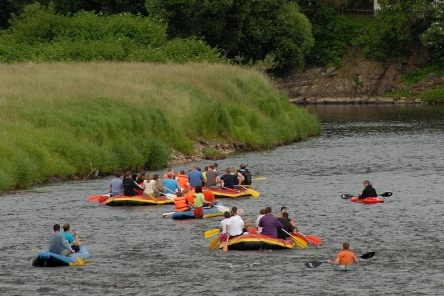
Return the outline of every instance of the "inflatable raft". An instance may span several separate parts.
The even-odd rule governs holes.
[[[85,247],[86,246],[81,246],[79,251],[74,254],[70,254],[69,256],[65,256],[49,252],[41,252],[32,262],[32,266],[39,267],[49,267],[70,266],[78,266],[77,260],[76,256],[83,260],[84,264],[89,263],[93,260],[91,256]]]
[[[157,198],[150,196],[145,196],[138,195],[134,196],[116,196],[108,198],[105,202],[105,205],[110,206],[137,206],[158,205],[170,204],[174,203],[174,200],[165,196],[161,196]]]
[[[229,188],[218,189],[210,188],[203,189],[212,192],[216,198],[233,198],[247,196],[251,196],[251,194],[248,190],[248,188],[231,189]]]
[[[229,207],[224,206],[219,202],[213,207],[203,207],[203,218],[208,218],[220,216],[224,216],[223,215],[225,211],[230,211]],[[171,215],[172,219],[176,220],[195,219],[194,212],[192,209],[191,211],[175,212]]]
[[[350,200],[350,201],[358,203],[370,204],[379,203],[384,203],[384,200],[380,198],[376,197],[370,197],[363,199],[358,199],[358,197],[357,196],[353,196]]]
[[[245,234],[228,240],[228,250],[239,250],[243,251],[248,250],[264,250],[269,249],[273,250],[288,249],[292,249],[295,245],[292,239],[284,240],[270,237],[265,235],[259,234]],[[219,248],[221,249],[225,246],[226,242],[220,242]]]
[[[356,270],[356,265],[343,265],[338,264],[334,265],[334,270],[337,271],[352,271]]]

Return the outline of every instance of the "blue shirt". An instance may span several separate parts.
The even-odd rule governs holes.
[[[114,178],[110,183],[111,189],[112,187],[111,194],[112,196],[123,195],[123,182],[121,178]]]
[[[192,170],[192,171],[188,173],[189,182],[191,187],[195,187],[201,185],[201,181],[204,179],[203,175],[200,171],[196,170]]]
[[[167,189],[165,192],[165,193],[170,194],[174,194],[176,193],[176,189],[179,190],[180,190],[180,188],[176,180],[168,178],[169,179],[164,179],[162,183]]]
[[[65,249],[70,250],[70,248],[68,244],[67,244],[65,240],[65,236],[61,232],[57,231],[52,233],[49,240],[49,252],[61,255],[63,250]]]
[[[71,233],[67,232],[63,232],[63,234],[65,238],[66,241],[67,239],[68,243],[68,244],[72,244],[75,240],[73,235]]]

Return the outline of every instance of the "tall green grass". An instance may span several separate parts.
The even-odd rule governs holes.
[[[172,148],[188,154],[194,154],[194,143],[201,139],[215,139],[221,142],[231,142],[246,150],[264,149],[303,139],[321,132],[319,121],[304,109],[296,107],[288,102],[288,98],[276,90],[268,79],[260,73],[234,66],[211,64],[158,65],[142,63],[54,63],[50,64],[0,64],[0,123],[2,127],[0,131],[0,190],[6,190],[16,187],[25,187],[52,176],[87,175],[94,167],[107,174],[117,170],[143,168],[150,169],[159,168],[167,164]]]

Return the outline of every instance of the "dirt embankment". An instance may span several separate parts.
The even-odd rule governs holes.
[[[382,103],[386,104],[405,103],[422,103],[421,99],[389,98],[384,98],[383,94],[392,90],[404,89],[414,93],[419,94],[438,86],[444,86],[444,78],[437,75],[430,75],[423,81],[414,86],[404,86],[400,81],[403,74],[416,69],[427,62],[429,58],[427,50],[419,46],[413,52],[412,56],[408,58],[397,58],[389,59],[384,63],[366,60],[363,53],[347,54],[340,67],[330,65],[323,67],[312,68],[300,73],[295,73],[285,78],[276,79],[276,85],[287,93],[293,103],[305,104],[309,103],[322,104],[361,103]]]

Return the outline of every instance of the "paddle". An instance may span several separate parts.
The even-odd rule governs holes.
[[[210,242],[209,247],[211,249],[216,249],[219,243],[219,236],[216,237]]]
[[[175,206],[173,206],[168,213],[164,213],[162,216],[162,218],[164,218],[169,215],[173,214],[176,213],[171,211],[175,209]]]
[[[264,177],[258,177],[256,178],[252,178],[252,181],[256,181],[265,180],[267,179]]]
[[[211,229],[204,232],[204,234],[205,238],[209,238],[219,233],[220,229],[218,228],[214,229]]]
[[[346,194],[342,194],[341,197],[343,199],[350,199],[354,196],[355,196],[357,195]],[[393,193],[391,192],[385,192],[379,196],[384,197],[388,197],[392,196]]]
[[[299,234],[306,238],[309,242],[318,246],[321,244],[322,240],[321,238],[311,235],[306,235],[302,233],[299,232]]]
[[[257,191],[250,188],[248,188],[244,186],[239,186],[241,187],[245,189],[246,189],[247,192],[251,195],[256,198],[259,197],[260,197],[261,194]]]
[[[326,263],[328,262],[326,261],[319,262],[317,261],[313,261],[311,262],[307,262],[306,261],[305,266],[309,268],[314,268]],[[372,258],[375,254],[375,252],[370,252],[360,256],[357,256],[358,259],[368,259]]]
[[[105,202],[110,198],[112,197],[109,196],[103,196],[98,199],[98,203],[101,204]]]
[[[228,252],[228,245],[229,235],[227,234],[226,244],[224,245],[223,250],[224,252]]]
[[[76,259],[77,264],[79,265],[83,265],[85,264],[83,260],[79,257],[78,257],[76,253],[74,252]],[[68,244],[69,247],[71,252],[73,251],[70,245]]]
[[[301,248],[306,248],[308,244],[307,243],[307,242],[300,238],[299,238],[296,236],[291,235],[290,233],[283,229],[280,229],[284,232],[289,235],[296,244]]]
[[[111,195],[109,194],[100,194],[96,195],[93,195],[88,197],[88,201],[91,202],[93,202],[100,199],[101,197],[105,196],[109,197]]]

